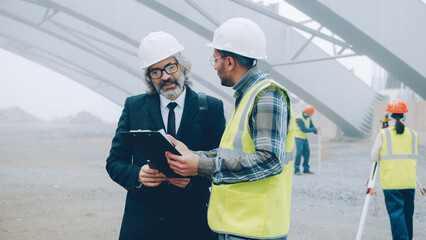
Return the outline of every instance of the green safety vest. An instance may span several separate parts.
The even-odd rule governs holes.
[[[248,130],[250,116],[256,96],[263,90],[271,86],[279,87],[282,90],[287,102],[288,112],[290,115],[290,122],[286,139],[286,157],[285,164],[282,173],[256,181],[217,185],[213,184],[208,211],[208,222],[211,229],[216,232],[225,233],[240,236],[260,238],[274,238],[286,236],[289,230],[291,195],[293,163],[291,153],[294,146],[294,130],[295,122],[290,100],[285,89],[269,79],[265,79],[260,81],[250,88],[240,102],[238,108],[234,112],[225,130],[221,140],[216,161],[218,161],[222,158],[237,157],[249,153],[255,153],[255,146]]]
[[[418,141],[416,132],[406,127],[403,134],[396,134],[395,126],[389,128],[381,129],[383,142],[380,153],[380,176],[382,189],[410,189],[416,187],[416,173],[415,169],[417,161],[418,149]]]
[[[296,124],[296,128],[295,135],[296,138],[305,139],[307,139],[308,133],[304,132],[300,129],[298,124]],[[299,114],[297,118],[301,118],[304,123],[305,127],[306,128],[310,128],[310,117],[304,118],[302,113],[300,114]]]

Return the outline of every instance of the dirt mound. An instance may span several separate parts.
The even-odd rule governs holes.
[[[54,120],[54,122],[61,123],[81,124],[98,124],[103,123],[103,122],[100,117],[86,111],[82,111],[78,113],[77,114],[68,116]]]
[[[32,123],[38,122],[42,121],[31,114],[25,111],[20,108],[15,106],[16,107],[12,107],[4,109],[0,109],[0,123]]]

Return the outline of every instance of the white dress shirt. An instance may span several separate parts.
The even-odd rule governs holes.
[[[186,93],[186,89],[184,86],[184,89],[178,98],[173,101],[172,101],[160,94],[160,105],[161,113],[165,128],[166,133],[167,132],[168,120],[169,109],[167,106],[170,102],[174,102],[178,103],[174,110],[175,114],[176,125],[176,134],[178,132],[182,117],[183,113],[185,99]]]

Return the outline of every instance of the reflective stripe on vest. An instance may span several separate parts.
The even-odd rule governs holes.
[[[417,133],[411,129],[406,127],[404,133],[400,134],[396,134],[396,130],[394,126],[386,129],[381,129],[382,137],[383,141],[380,153],[380,169],[381,185],[383,189],[402,189],[415,188],[416,184],[415,175],[416,177],[415,169],[417,161],[417,148],[418,144],[417,139]]]
[[[231,184],[212,185],[212,190],[208,212],[208,220],[210,228],[215,232],[224,233],[252,238],[263,239],[282,237],[287,235],[289,228],[293,161],[291,159],[291,154],[294,144],[294,129],[295,123],[290,100],[285,89],[271,80],[266,79],[260,81],[250,88],[241,100],[237,109],[235,109],[233,114],[222,137],[215,164],[221,165],[220,158],[237,157],[249,153],[254,153],[255,149],[254,144],[249,132],[248,123],[256,96],[264,89],[271,86],[276,86],[282,90],[286,99],[290,121],[286,138],[285,165],[281,173],[273,176],[256,181],[246,182]]]
[[[306,132],[304,132],[300,129],[298,124],[296,122],[296,128],[295,137],[298,138],[303,139],[307,139],[308,133]],[[310,128],[310,117],[307,117],[306,120],[303,116],[303,113],[300,113],[297,118],[301,118],[304,123],[305,127],[306,128]]]

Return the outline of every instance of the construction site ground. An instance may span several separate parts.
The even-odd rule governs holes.
[[[115,125],[101,124],[67,124],[38,123],[34,124],[0,124],[0,240],[35,239],[118,239],[126,191],[110,179],[105,170],[105,161],[115,129]],[[311,169],[316,174],[310,175],[294,176],[289,239],[302,240],[306,239],[327,240],[355,239],[359,221],[365,198],[366,184],[372,164],[369,155],[372,139],[358,140],[343,138],[321,142],[321,168],[318,164],[317,145],[316,138],[311,138]],[[377,194],[372,198],[364,232],[363,239],[391,239],[390,227],[379,179],[377,179]],[[426,202],[416,188],[414,223],[414,239],[426,239]],[[426,148],[420,146],[417,170],[419,179],[426,185]]]

